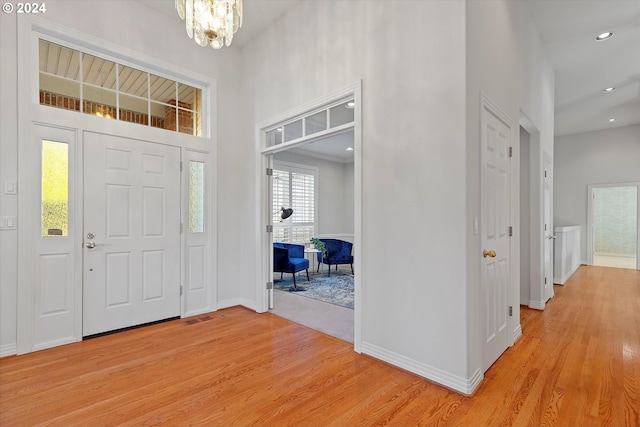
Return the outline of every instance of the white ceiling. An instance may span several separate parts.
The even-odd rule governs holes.
[[[640,123],[640,0],[524,0],[529,8],[555,70],[555,134],[559,136]],[[230,48],[240,48],[258,35],[301,0],[243,0],[243,26],[236,34]],[[144,3],[180,21],[174,8],[174,0],[139,0]],[[599,43],[594,40],[596,35],[610,30],[615,33],[613,38]],[[617,88],[613,93],[605,94],[602,89],[613,86]],[[615,118],[616,122],[609,122],[609,118]]]
[[[526,0],[555,71],[555,134],[558,136],[640,123],[640,0]],[[614,32],[614,36],[608,40],[597,42],[594,37],[605,32]],[[606,94],[601,91],[608,87],[617,87],[616,91]],[[609,123],[609,118],[616,118],[615,122]]]

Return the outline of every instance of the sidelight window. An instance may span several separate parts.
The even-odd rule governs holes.
[[[69,165],[68,144],[59,142],[42,140],[42,186],[41,209],[41,228],[43,237],[58,236],[68,237],[68,217],[69,199],[68,195],[69,179]]]

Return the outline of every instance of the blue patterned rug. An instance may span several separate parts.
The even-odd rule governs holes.
[[[298,273],[296,277],[297,289],[293,288],[293,279],[291,274],[285,274],[281,281],[279,273],[274,273],[274,289],[292,292],[310,298],[353,309],[354,305],[354,276],[348,271],[331,271],[331,277],[328,277],[325,269],[325,273],[310,273],[310,281],[307,281],[305,272]]]

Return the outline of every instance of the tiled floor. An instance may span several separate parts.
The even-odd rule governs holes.
[[[612,256],[598,255],[594,254],[594,266],[598,266],[611,267],[621,268],[636,269],[636,258],[630,257],[620,257]]]

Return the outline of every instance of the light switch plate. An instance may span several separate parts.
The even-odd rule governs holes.
[[[14,216],[6,216],[4,217],[0,217],[0,230],[15,230],[16,228],[16,217]]]
[[[4,193],[6,194],[10,194],[14,195],[17,194],[17,185],[15,181],[12,181],[8,180],[6,181],[5,182],[5,188]]]

